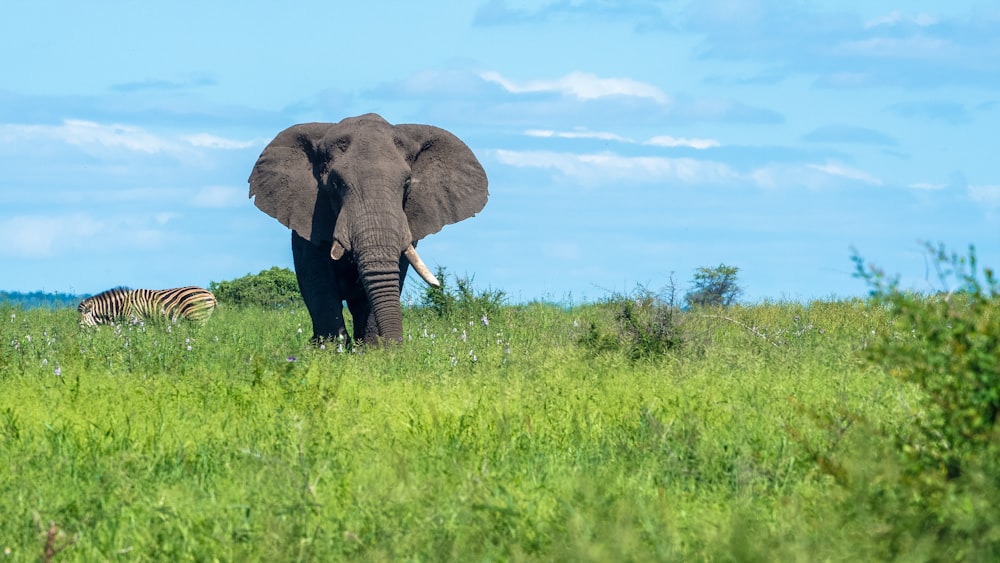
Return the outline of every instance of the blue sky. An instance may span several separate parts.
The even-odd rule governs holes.
[[[737,265],[745,301],[815,299],[863,294],[864,285],[852,277],[851,248],[918,289],[933,289],[920,241],[941,242],[958,251],[975,244],[981,263],[1000,267],[1000,180],[996,136],[1000,128],[1000,7],[994,2],[721,0],[394,1],[340,3],[306,0],[293,3],[197,1],[7,2],[0,34],[0,290],[93,293],[118,285],[157,288],[228,280],[275,266],[292,267],[288,231],[250,202],[246,179],[263,146],[288,125],[377,112],[393,123],[430,123],[453,131],[477,153],[490,179],[490,200],[483,212],[422,241],[423,260],[507,293],[514,301],[596,299],[641,285],[659,290],[672,275],[683,292],[697,266]],[[420,290],[413,275],[406,287]]]

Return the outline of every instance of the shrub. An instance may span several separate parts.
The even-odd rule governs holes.
[[[588,329],[580,340],[580,344],[592,353],[623,351],[632,361],[659,357],[680,346],[684,340],[679,324],[680,312],[675,305],[675,291],[672,282],[667,288],[656,293],[640,286],[630,295],[614,294],[601,305],[611,314],[611,330],[592,321]]]
[[[693,289],[684,297],[688,307],[712,307],[721,306],[725,307],[733,304],[742,292],[737,283],[737,275],[739,268],[721,264],[716,268],[701,267],[696,270],[693,281]]]
[[[887,309],[891,319],[887,327],[877,331],[860,353],[872,366],[916,387],[921,391],[910,420],[899,427],[883,428],[863,419],[855,439],[870,442],[870,447],[849,450],[838,461],[832,455],[812,453],[820,468],[844,488],[846,512],[869,522],[862,527],[877,534],[885,551],[876,555],[881,559],[916,558],[927,560],[997,560],[1000,555],[1000,429],[1000,312],[996,301],[1000,288],[992,270],[979,270],[974,249],[970,247],[967,258],[927,244],[926,249],[943,285],[956,280],[956,288],[932,295],[900,290],[898,278],[887,277],[884,272],[853,255],[857,275],[871,287],[871,306]],[[844,433],[834,424],[826,431],[839,435]]]
[[[490,289],[478,291],[473,288],[473,279],[468,277],[462,278],[451,276],[455,284],[455,288],[451,287],[445,267],[439,267],[435,275],[440,283],[440,287],[425,286],[421,300],[421,305],[431,310],[439,317],[447,317],[454,314],[465,317],[476,318],[486,317],[488,319],[496,315],[505,303],[506,295],[502,290],[494,290]]]
[[[958,287],[946,293],[928,296],[902,291],[898,287],[898,278],[889,280],[881,270],[873,267],[865,268],[860,257],[855,257],[857,275],[869,283],[874,301],[889,308],[893,314],[894,326],[876,339],[864,353],[872,363],[885,366],[891,375],[920,386],[928,396],[919,422],[920,431],[909,448],[915,469],[939,472],[948,480],[961,476],[965,465],[972,461],[995,441],[1000,403],[1000,323],[996,301],[1000,288],[991,268],[984,269],[980,280],[974,249],[970,247],[968,258],[928,245],[927,249],[934,262],[942,285],[953,277],[959,282]]]
[[[268,307],[280,307],[301,304],[302,300],[295,273],[287,268],[272,267],[268,270],[264,270],[255,275],[251,274],[230,281],[216,282],[211,282],[209,289],[213,292],[220,303],[246,306],[253,305]]]

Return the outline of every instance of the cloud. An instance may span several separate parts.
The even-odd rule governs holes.
[[[581,0],[571,1],[561,0],[545,3],[540,6],[528,8],[512,7],[507,0],[490,0],[478,8],[473,18],[473,25],[486,27],[528,24],[550,24],[556,22],[581,22],[598,21],[604,23],[610,21],[630,23],[637,29],[669,27],[669,14],[664,11],[662,2],[651,0],[613,1],[603,0]]]
[[[919,182],[910,184],[909,187],[912,189],[923,191],[935,191],[944,189],[948,187],[948,184],[938,183]]]
[[[867,20],[837,5],[821,3],[793,3],[782,0],[701,0],[689,4],[679,21],[680,30],[701,36],[700,57],[707,59],[754,61],[766,67],[770,76],[812,76],[818,86],[840,88],[885,85],[916,88],[936,88],[946,85],[974,85],[991,88],[1000,85],[1000,18],[986,16],[973,8],[965,18],[894,13]]]
[[[629,144],[637,144],[636,140],[613,133],[583,130],[565,131],[560,131],[537,129],[530,129],[525,132],[526,136],[544,138],[585,139],[603,140]],[[720,143],[713,139],[689,138],[682,138],[665,135],[660,135],[651,138],[641,143],[642,145],[672,148],[682,147],[698,149],[704,149],[720,147]]]
[[[163,138],[152,134],[139,127],[119,124],[104,125],[95,122],[79,120],[66,120],[60,125],[0,125],[0,141],[14,143],[37,140],[47,140],[61,142],[79,147],[88,152],[94,152],[100,148],[152,154],[176,149],[175,145]]]
[[[240,150],[257,146],[263,146],[267,141],[244,141],[228,139],[205,133],[200,133],[183,137],[183,139],[193,146],[213,149],[230,150]]]
[[[688,158],[646,157],[627,157],[608,152],[582,154],[548,151],[527,151],[495,150],[495,157],[502,164],[522,168],[539,168],[553,170],[568,178],[580,181],[586,185],[596,185],[620,182],[646,183],[663,182],[678,182],[688,184],[701,184],[706,183],[721,184],[737,178],[737,174],[724,163]]]
[[[969,185],[967,189],[969,198],[975,202],[993,208],[1000,207],[1000,185]]]
[[[511,79],[496,71],[452,69],[418,73],[404,80],[383,83],[363,94],[370,105],[375,100],[405,104],[422,103],[418,113],[428,122],[447,123],[476,123],[481,125],[518,126],[539,130],[574,127],[584,122],[593,127],[688,123],[704,121],[717,121],[747,123],[781,123],[783,116],[771,110],[750,106],[737,101],[669,95],[657,86],[629,78],[609,78],[578,71],[553,78],[522,81]]]
[[[911,24],[920,27],[927,27],[938,23],[938,19],[928,14],[907,15],[899,11],[893,11],[888,14],[871,19],[865,22],[864,28],[869,29],[881,26],[896,26],[902,24]]]
[[[17,216],[0,220],[0,255],[21,258],[45,258],[64,253],[66,248],[80,248],[82,240],[90,239],[103,230],[104,224],[84,214],[72,214],[57,216]]]
[[[903,102],[892,105],[885,109],[890,112],[904,118],[936,120],[952,124],[959,124],[971,121],[970,113],[964,105],[960,103],[944,101],[923,101],[921,102]]]
[[[611,141],[626,143],[634,143],[634,140],[612,133],[587,131],[583,130],[577,131],[559,131],[536,129],[531,129],[524,132],[528,137],[551,138],[580,139],[591,139]]]
[[[685,138],[679,138],[665,135],[652,137],[643,144],[654,146],[667,147],[687,147],[701,150],[711,148],[721,147],[719,142],[713,139]]]
[[[195,195],[191,201],[195,207],[210,208],[214,208],[237,207],[246,205],[247,201],[247,190],[226,186],[208,186],[199,190]]]
[[[839,177],[872,185],[881,185],[884,183],[879,178],[860,170],[842,165],[833,163],[822,164],[824,165],[813,164],[807,165],[808,168],[820,171],[831,176]]]
[[[216,81],[212,78],[206,77],[193,78],[195,79],[176,81],[157,79],[120,83],[111,85],[111,90],[121,92],[158,91],[169,91],[188,90],[194,88],[212,86],[216,85]]]
[[[897,142],[889,136],[869,128],[841,125],[830,125],[815,129],[801,138],[805,141],[810,142],[833,143],[869,144],[887,146],[896,146]]]
[[[517,83],[504,77],[499,72],[487,71],[479,74],[483,80],[499,84],[507,91],[515,94],[555,92],[582,100],[592,100],[613,96],[624,96],[650,99],[660,104],[670,104],[670,99],[660,88],[641,82],[626,78],[601,78],[594,74],[576,71],[554,80],[542,80]]]
[[[640,156],[623,156],[611,152],[589,153],[575,153],[551,151],[529,151],[495,150],[490,152],[499,164],[520,168],[532,168],[546,170],[585,186],[606,186],[661,183],[671,184],[728,186],[774,189],[792,188],[827,189],[857,183],[878,186],[885,184],[881,179],[865,171],[834,162],[822,164],[766,163],[741,172],[726,163],[708,159]]]

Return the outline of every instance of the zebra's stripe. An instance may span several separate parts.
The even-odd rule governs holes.
[[[164,317],[172,322],[184,318],[197,323],[204,323],[210,318],[217,304],[215,297],[210,291],[199,287],[190,286],[186,287],[160,290],[114,288],[83,300],[78,307],[81,316],[80,323],[87,326],[126,320],[144,321]]]

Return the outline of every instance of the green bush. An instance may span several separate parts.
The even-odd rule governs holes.
[[[991,269],[979,269],[973,247],[965,257],[926,245],[942,285],[957,281],[955,288],[930,296],[900,289],[899,282],[855,255],[856,275],[871,287],[870,307],[889,312],[889,324],[874,331],[860,354],[871,366],[919,389],[918,402],[910,405],[911,417],[898,427],[884,427],[846,412],[825,428],[837,444],[854,421],[862,429],[846,441],[854,444],[841,453],[811,451],[822,472],[831,476],[845,490],[844,503],[853,519],[869,521],[868,532],[880,538],[883,551],[873,555],[880,559],[945,560],[1000,560],[1000,387],[1000,311],[997,304],[1000,287]]]
[[[245,306],[254,305],[266,307],[281,307],[301,304],[302,300],[295,273],[287,268],[272,267],[268,270],[264,270],[255,275],[251,274],[230,281],[216,282],[211,282],[209,289],[213,292],[220,303]]]
[[[674,291],[672,282],[668,289],[654,292],[640,286],[630,295],[614,294],[601,305],[610,315],[610,328],[605,323],[591,322],[587,332],[580,338],[580,344],[592,353],[613,352],[623,352],[632,361],[659,357],[681,346],[684,340],[679,321],[681,313],[675,305]]]
[[[440,283],[439,287],[428,286],[424,288],[421,300],[421,305],[429,309],[441,318],[453,315],[472,318],[484,318],[488,319],[496,315],[504,305],[507,295],[501,290],[494,290],[490,289],[478,291],[473,286],[472,278],[460,278],[452,276],[456,288],[452,288],[445,267],[439,267],[435,275]]]

